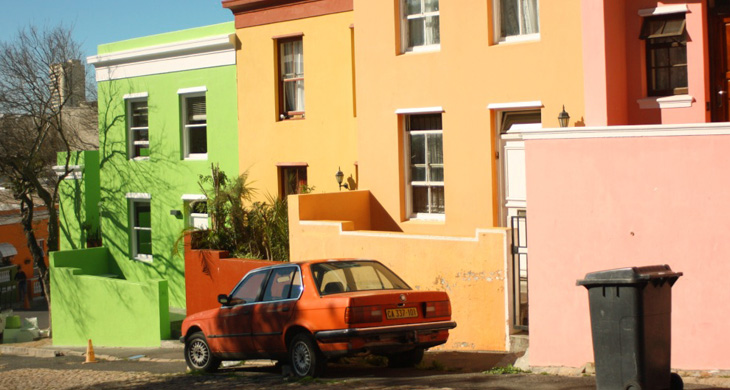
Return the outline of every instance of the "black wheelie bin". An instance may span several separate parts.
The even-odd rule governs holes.
[[[680,377],[670,371],[671,347],[671,289],[682,273],[672,271],[668,265],[640,266],[587,273],[583,280],[578,280],[577,284],[588,289],[596,375],[597,390],[683,390],[683,383]]]

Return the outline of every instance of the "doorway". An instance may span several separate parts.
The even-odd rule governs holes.
[[[710,91],[711,95],[710,104],[711,118],[712,122],[730,122],[730,61],[728,57],[730,56],[730,50],[727,45],[730,44],[730,0],[708,0],[709,7],[708,18],[708,23],[711,82]]]

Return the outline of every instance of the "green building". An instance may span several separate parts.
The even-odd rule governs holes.
[[[185,282],[183,253],[175,250],[180,234],[186,227],[208,225],[205,198],[198,184],[199,176],[210,174],[212,164],[216,164],[231,177],[238,175],[236,61],[234,23],[226,23],[100,45],[97,54],[86,60],[94,66],[98,85],[99,153],[80,156],[79,174],[71,180],[83,180],[87,176],[94,178],[83,183],[65,183],[61,198],[62,226],[61,248],[70,250],[55,253],[56,267],[79,267],[78,275],[111,278],[130,283],[165,282],[151,284],[168,290],[150,293],[155,302],[146,302],[139,298],[115,310],[135,310],[135,305],[165,306],[165,298],[172,314],[185,312]],[[100,307],[71,308],[72,303],[96,293],[114,300],[126,298],[121,291],[85,291],[80,298],[71,293],[74,273],[55,272],[59,277],[52,280],[54,343],[69,345],[82,343],[93,334],[105,340],[99,345],[132,345],[136,344],[104,333],[90,324],[79,326],[74,317],[86,315],[87,319],[111,315]],[[141,330],[148,321],[161,321],[161,338],[170,337],[164,323],[167,312],[147,319],[136,318]],[[89,268],[87,263],[74,260],[86,256],[85,251],[93,251],[94,258],[107,264]],[[105,280],[97,284],[106,290],[118,285]],[[100,236],[102,249],[83,249],[98,241]],[[89,311],[75,314],[73,309]],[[89,290],[88,281],[84,280],[84,288]],[[139,316],[141,311],[125,314]],[[114,313],[121,318],[125,313]],[[98,161],[88,162],[94,156]]]

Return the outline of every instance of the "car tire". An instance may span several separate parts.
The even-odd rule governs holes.
[[[289,361],[294,375],[301,378],[306,377],[318,377],[323,373],[326,363],[324,355],[320,351],[312,337],[304,333],[300,333],[293,338],[289,346]]]
[[[209,373],[216,372],[220,366],[221,360],[213,355],[206,338],[202,332],[196,332],[186,338],[184,352],[187,365],[191,371],[198,372],[205,372]]]
[[[415,348],[415,349],[399,353],[387,355],[388,359],[388,367],[393,368],[402,368],[413,367],[419,364],[423,360],[424,354],[424,348]]]

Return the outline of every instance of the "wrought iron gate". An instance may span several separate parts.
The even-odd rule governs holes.
[[[512,240],[512,267],[513,293],[513,307],[514,311],[513,320],[513,326],[517,329],[527,330],[529,325],[528,294],[528,269],[527,238],[527,219],[525,210],[519,210],[516,216],[511,216]]]

